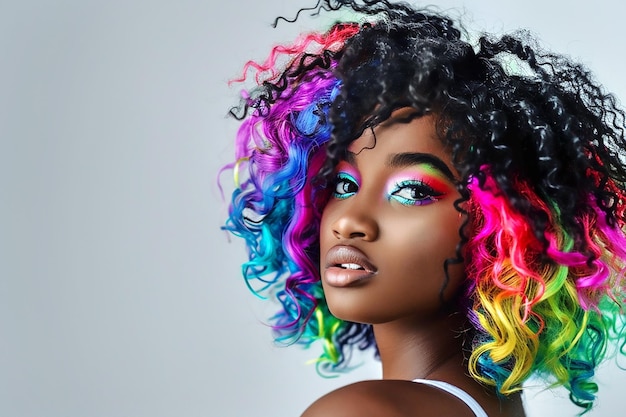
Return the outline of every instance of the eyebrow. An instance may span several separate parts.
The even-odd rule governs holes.
[[[456,180],[455,176],[444,162],[440,158],[428,153],[400,153],[389,156],[386,164],[392,168],[401,168],[416,165],[426,164],[431,166],[439,171],[447,177],[450,181],[455,182]]]

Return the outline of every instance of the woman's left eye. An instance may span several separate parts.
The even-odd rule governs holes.
[[[393,190],[389,195],[389,199],[393,199],[405,205],[413,205],[417,206],[424,205],[437,201],[444,193],[436,191],[431,187],[423,182],[418,180],[407,180],[396,184]]]

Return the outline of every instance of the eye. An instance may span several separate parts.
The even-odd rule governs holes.
[[[404,205],[410,205],[419,206],[428,204],[439,200],[444,193],[436,191],[431,187],[422,181],[418,180],[407,180],[396,184],[392,191],[389,195],[389,199],[393,199]]]
[[[335,180],[333,195],[336,198],[344,199],[349,197],[355,194],[358,190],[358,185],[356,179],[350,175],[344,172],[339,172]]]

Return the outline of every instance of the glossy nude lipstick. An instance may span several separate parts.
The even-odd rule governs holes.
[[[371,277],[377,273],[377,268],[372,264],[364,253],[355,247],[343,245],[339,245],[331,248],[327,253],[325,259],[324,282],[332,287],[346,287]]]

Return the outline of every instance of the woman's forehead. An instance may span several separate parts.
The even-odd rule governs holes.
[[[409,152],[433,153],[447,162],[451,161],[450,152],[445,149],[444,145],[437,134],[434,115],[427,115],[411,118],[412,109],[402,109],[393,113],[389,119],[372,128],[367,129],[347,147],[349,160],[369,149],[373,149],[384,143],[383,147],[394,153]]]

